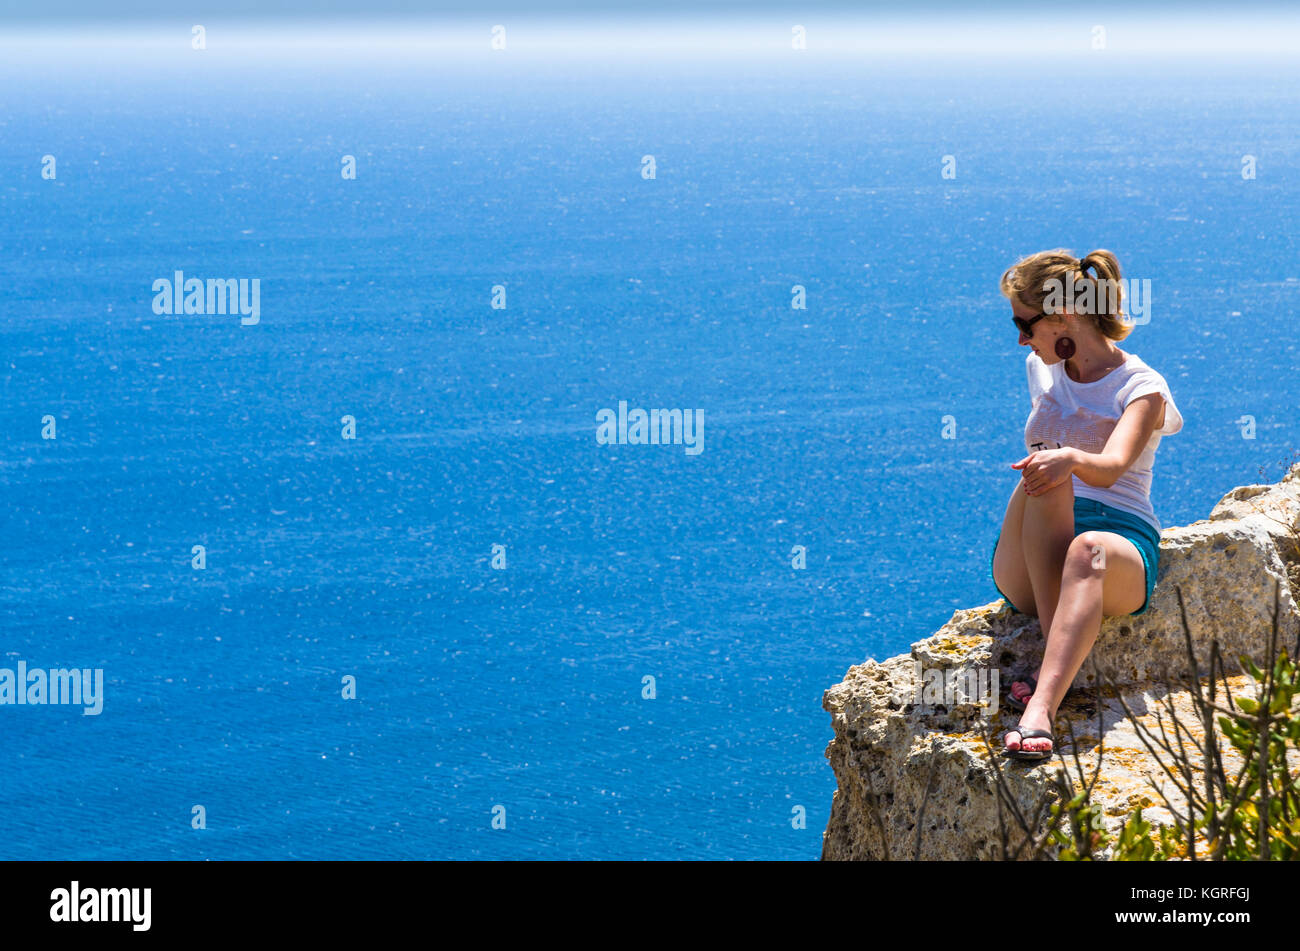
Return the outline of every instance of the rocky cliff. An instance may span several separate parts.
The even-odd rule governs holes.
[[[1035,670],[1045,643],[1038,619],[1014,613],[1002,599],[983,606],[958,611],[937,633],[912,645],[910,653],[851,667],[842,682],[824,692],[823,706],[831,715],[834,736],[826,751],[838,784],[823,841],[822,859],[995,859],[1000,856],[997,796],[986,732],[996,739],[1018,721],[1018,713],[1001,704],[1012,681]],[[1122,695],[1134,717],[1151,726],[1166,697],[1181,711],[1191,711],[1190,698],[1177,687],[1169,688],[1189,667],[1176,585],[1180,587],[1195,653],[1203,668],[1213,638],[1232,668],[1241,653],[1262,661],[1272,631],[1275,596],[1280,584],[1280,643],[1293,653],[1300,639],[1300,467],[1297,463],[1279,484],[1238,487],[1224,497],[1204,520],[1163,531],[1158,580],[1149,610],[1141,616],[1104,617],[1097,644],[1058,713],[1055,734],[1059,756],[1039,765],[999,760],[1011,793],[1024,810],[1048,796],[1051,777],[1067,759],[1073,771],[1075,753],[1089,775],[1101,752],[1102,771],[1092,801],[1102,806],[1111,832],[1139,805],[1153,822],[1171,822],[1155,785],[1179,802],[1115,695]]]

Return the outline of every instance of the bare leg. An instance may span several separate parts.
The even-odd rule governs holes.
[[[1050,650],[1052,643],[1052,631],[1061,597],[1063,571],[1067,553],[1074,538],[1074,500],[1072,480],[1067,480],[1040,495],[1026,496],[1022,529],[1022,548],[1032,587],[1041,627]],[[1012,686],[1012,693],[1028,703],[1020,721],[1028,728],[1050,729],[1051,719],[1038,710],[1031,711],[1028,685],[1016,681]],[[1052,745],[1042,738],[1026,741],[1025,750],[1049,749]],[[1034,675],[1042,690],[1043,668]],[[1017,735],[1010,748],[1020,748]],[[1048,658],[1045,651],[1044,668]]]
[[[992,564],[992,572],[997,589],[1024,613],[1031,616],[1037,616],[1037,609],[1022,547],[1023,521],[1025,504],[1029,497],[1023,488],[1023,482],[1017,479],[1007,505]]]
[[[1026,707],[1022,721],[1027,717],[1034,721],[1025,725],[1036,728],[1050,728],[1052,718],[1096,640],[1102,621],[1104,570],[1091,568],[1092,557],[1084,543],[1071,547],[1063,571],[1063,590],[1051,634],[1048,638],[1043,659],[1037,679],[1038,686]],[[1030,740],[1029,750],[1035,748],[1032,744],[1041,742],[1044,749],[1050,745],[1044,740]]]
[[[1047,639],[1043,660],[1036,678],[1037,686],[1027,702],[1019,723],[1029,729],[1045,729],[1050,731],[1059,705],[1099,634],[1102,617],[1104,571],[1090,567],[1092,556],[1083,545],[1070,547],[1063,570],[1062,593],[1051,632]],[[1052,750],[1051,740],[1034,737],[1017,744],[1025,750]],[[1019,740],[1017,736],[1009,745],[1013,749]]]
[[[1060,597],[1063,568],[1066,554],[1074,537],[1074,497],[1071,479],[1066,479],[1059,485],[1039,495],[1026,497],[1022,531],[1022,546],[1043,635],[1049,637]]]
[[[1138,609],[1145,598],[1145,571],[1140,555],[1132,542],[1117,534],[1104,531],[1085,531],[1075,538],[1068,549],[1063,570],[1061,595],[1037,680],[1038,686],[1028,701],[1020,722],[1028,729],[1050,729],[1060,703],[1096,641],[1104,615],[1128,614]],[[1042,738],[1032,738],[1020,744],[1018,735],[1009,748],[1021,745],[1027,750],[1051,750],[1051,742]]]

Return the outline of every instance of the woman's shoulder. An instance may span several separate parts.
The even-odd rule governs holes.
[[[1127,381],[1136,378],[1152,379],[1166,382],[1162,374],[1148,364],[1139,355],[1126,351],[1126,359],[1118,375],[1120,379]]]
[[[1130,351],[1125,351],[1126,357],[1125,368],[1130,372],[1135,372],[1143,370],[1151,372],[1157,372],[1138,355]]]
[[[1135,398],[1157,392],[1164,398],[1166,405],[1162,414],[1163,424],[1157,431],[1164,435],[1170,435],[1180,430],[1183,422],[1180,412],[1174,402],[1172,391],[1165,377],[1135,354],[1129,353],[1124,367],[1125,377],[1116,394],[1120,403],[1126,408]]]

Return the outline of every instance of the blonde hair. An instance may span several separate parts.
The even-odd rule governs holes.
[[[1095,250],[1077,260],[1067,249],[1052,249],[1024,257],[1004,272],[1000,280],[1000,290],[1007,298],[1016,300],[1024,307],[1041,313],[1046,310],[1044,303],[1049,294],[1049,282],[1056,282],[1057,287],[1070,287],[1071,277],[1076,285],[1090,284],[1096,306],[1076,315],[1089,317],[1102,335],[1116,341],[1124,340],[1131,332],[1134,325],[1124,320],[1123,303],[1123,287],[1118,259],[1108,250]],[[1061,320],[1058,314],[1049,314],[1049,319]],[[1088,277],[1089,268],[1096,276]]]

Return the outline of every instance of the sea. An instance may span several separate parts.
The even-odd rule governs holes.
[[[190,56],[188,27],[175,56],[28,57],[0,62],[0,668],[102,670],[101,706],[0,703],[0,859],[817,859],[837,783],[823,753],[833,734],[822,696],[852,665],[901,653],[963,609],[995,602],[989,558],[1025,447],[1026,362],[997,279],[1019,256],[1047,248],[1114,251],[1127,277],[1152,282],[1149,315],[1120,346],[1165,375],[1186,424],[1157,451],[1152,502],[1165,527],[1199,520],[1233,486],[1278,479],[1300,451],[1297,309],[1300,305],[1300,67],[1251,59],[720,57],[222,57],[217,43]],[[697,446],[599,441],[598,415],[621,405],[697,413]],[[258,314],[168,313],[156,288],[175,276],[258,282]]]

